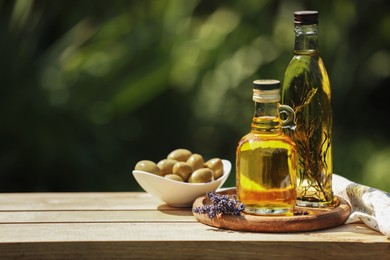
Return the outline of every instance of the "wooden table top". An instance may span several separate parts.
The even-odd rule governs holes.
[[[264,259],[283,259],[287,256],[307,259],[340,258],[390,259],[390,240],[378,232],[374,231],[362,224],[349,224],[326,230],[311,232],[277,234],[242,232],[218,229],[197,222],[189,208],[172,208],[142,192],[119,192],[115,193],[0,193],[0,259],[91,259],[160,258],[167,259],[178,258],[182,259],[186,258],[217,259],[221,258]]]

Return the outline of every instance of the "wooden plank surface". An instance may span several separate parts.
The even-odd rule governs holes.
[[[98,211],[94,211],[90,210],[86,211],[30,211],[26,212],[16,211],[6,211],[0,212],[0,224],[31,223],[104,223],[127,222],[174,222],[196,222],[190,210],[183,210],[165,209],[160,211],[152,210],[130,210],[126,211],[120,210],[114,211],[110,210]]]
[[[222,243],[218,241],[174,241],[169,243],[158,241],[151,243],[143,241],[132,242],[120,241],[109,243],[93,242],[88,241],[81,243],[77,242],[61,243],[41,242],[43,243],[22,243],[0,244],[0,253],[3,259],[106,259],[268,259],[316,259],[365,259],[388,260],[388,250],[384,249],[376,244],[360,244],[352,248],[344,243],[327,242],[323,244],[314,242],[265,242],[225,241]]]
[[[0,194],[0,211],[9,210],[21,210],[25,211],[48,210],[114,210],[143,209],[170,208],[169,206],[158,200],[152,198],[149,194],[142,192],[119,192],[115,193],[8,193]]]
[[[43,193],[21,194],[0,194],[0,259],[22,258],[27,259],[88,259],[161,258],[166,259],[179,258],[236,259],[261,259],[260,254],[266,259],[293,257],[299,257],[307,259],[316,259],[319,255],[323,258],[343,258],[360,257],[380,259],[387,259],[390,254],[390,240],[381,234],[361,224],[350,224],[316,232],[288,233],[276,234],[232,231],[215,228],[197,222],[189,208],[172,208],[144,193],[127,193]]]
[[[379,234],[358,225],[347,225],[317,233],[285,234],[245,233],[206,227],[199,223],[178,224],[166,223],[151,223],[82,224],[78,223],[68,224],[38,224],[33,225],[15,224],[1,224],[0,258],[47,259],[117,259],[132,258],[136,259],[153,258],[173,259],[171,258],[190,259],[198,258],[205,259],[269,259],[299,257],[306,259],[344,259],[355,259],[361,257],[368,259],[388,259],[390,251],[389,241]],[[23,235],[18,234],[23,230]]]
[[[346,225],[318,232],[288,233],[284,234],[274,233],[266,233],[244,232],[218,229],[195,222],[180,223],[166,222],[134,222],[125,223],[75,223],[7,224],[0,224],[0,243],[21,242],[53,242],[98,241],[154,241],[158,240],[163,241],[276,241],[325,242],[382,243],[390,246],[390,242],[384,236],[361,225]]]

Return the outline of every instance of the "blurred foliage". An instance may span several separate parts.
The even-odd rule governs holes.
[[[331,79],[334,120],[334,158],[335,172],[356,181],[390,191],[390,164],[389,111],[388,102],[390,79],[390,18],[388,0],[360,1],[272,1],[268,0],[224,1],[169,0],[157,1],[43,1],[18,0],[0,2],[1,93],[0,98],[0,191],[118,191],[141,190],[132,177],[131,171],[137,161],[143,159],[160,160],[177,147],[187,148],[208,158],[217,156],[234,161],[236,142],[248,131],[252,115],[251,82],[259,78],[281,79],[292,54],[294,40],[293,25],[293,11],[313,8],[320,11],[320,49]],[[226,185],[234,185],[234,170]]]

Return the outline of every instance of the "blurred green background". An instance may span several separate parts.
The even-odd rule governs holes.
[[[219,157],[234,161],[236,142],[248,132],[253,110],[251,82],[255,79],[268,78],[282,79],[286,67],[291,58],[294,43],[293,12],[297,10],[314,9],[320,12],[320,49],[331,80],[334,123],[333,133],[334,172],[361,183],[390,191],[390,107],[390,8],[387,0],[359,1],[283,1],[257,0],[235,1],[198,1],[194,0],[128,1],[43,1],[18,0],[14,1],[0,1],[0,64],[1,68],[0,121],[0,192],[49,191],[130,191],[141,190],[131,175],[131,171],[137,161],[144,159],[159,161],[173,149],[181,147],[203,154],[206,158]],[[234,170],[225,186],[234,186]]]

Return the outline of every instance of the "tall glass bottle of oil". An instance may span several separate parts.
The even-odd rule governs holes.
[[[318,207],[326,207],[332,205],[333,201],[332,182],[332,124],[331,91],[328,75],[323,62],[319,54],[318,41],[318,11],[298,11],[294,13],[295,39],[294,55],[285,72],[282,90],[282,98],[281,103],[291,106],[294,109],[296,118],[296,127],[295,131],[287,131],[296,143],[298,155],[297,180],[297,205],[301,206]]]
[[[283,132],[282,127],[294,127],[294,112],[290,107],[279,104],[280,100],[280,82],[276,80],[255,80],[253,86],[253,101],[255,101],[255,110],[251,126],[251,131],[239,141],[236,152],[236,181],[238,199],[245,204],[245,212],[250,214],[261,215],[280,215],[291,214],[296,202],[296,152],[295,145],[291,138]],[[287,114],[287,119],[283,121],[280,117],[280,113]]]

